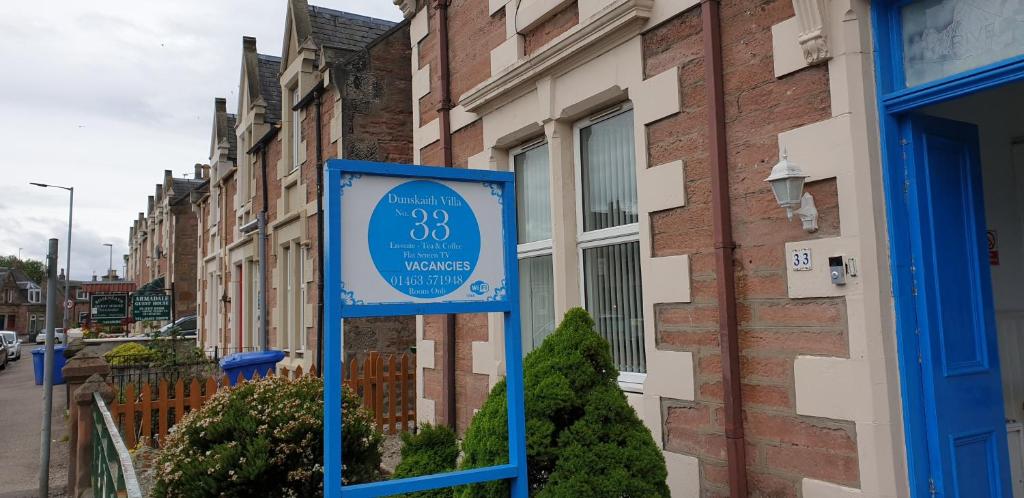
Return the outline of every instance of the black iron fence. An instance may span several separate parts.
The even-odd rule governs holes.
[[[145,351],[133,354],[103,355],[111,367],[110,380],[118,393],[123,393],[128,385],[133,385],[136,392],[140,392],[143,384],[157,385],[161,380],[173,384],[180,380],[187,383],[194,379],[202,381],[220,374],[219,360],[232,353],[260,351],[259,347],[235,347],[225,348],[215,347],[208,349],[172,350],[166,351]]]

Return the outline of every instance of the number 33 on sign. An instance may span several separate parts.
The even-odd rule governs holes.
[[[811,250],[812,249],[806,248],[792,250],[790,256],[790,269],[794,271],[809,271],[813,269]]]

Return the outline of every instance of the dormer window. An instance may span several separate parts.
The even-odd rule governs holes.
[[[29,289],[27,295],[29,303],[36,304],[41,303],[41,289]]]

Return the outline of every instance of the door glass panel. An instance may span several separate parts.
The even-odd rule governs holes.
[[[921,84],[1019,55],[1024,53],[1024,0],[923,0],[906,5],[901,10],[905,78],[907,87]]]

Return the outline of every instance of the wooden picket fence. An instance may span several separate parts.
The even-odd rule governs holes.
[[[124,441],[130,449],[141,443],[151,447],[162,446],[170,428],[179,422],[187,412],[199,408],[220,389],[231,388],[227,375],[201,379],[180,379],[172,383],[160,379],[155,387],[145,382],[137,392],[134,382],[125,384],[123,392],[118,392],[109,407],[112,418],[120,428]],[[375,352],[370,354],[361,362],[353,361],[343,374],[343,384],[357,393],[362,400],[363,407],[371,412],[380,431],[393,434],[397,431],[411,431],[415,423],[415,365],[413,355],[382,355]],[[280,368],[277,375],[289,378],[298,378],[304,375],[317,375],[314,369],[305,372],[299,367],[293,370]]]
[[[372,351],[361,361],[355,358],[348,361],[343,374],[343,385],[353,390],[362,400],[363,406],[374,415],[377,427],[383,432],[393,434],[412,430],[416,420],[416,401],[415,358],[414,354],[383,355]]]

